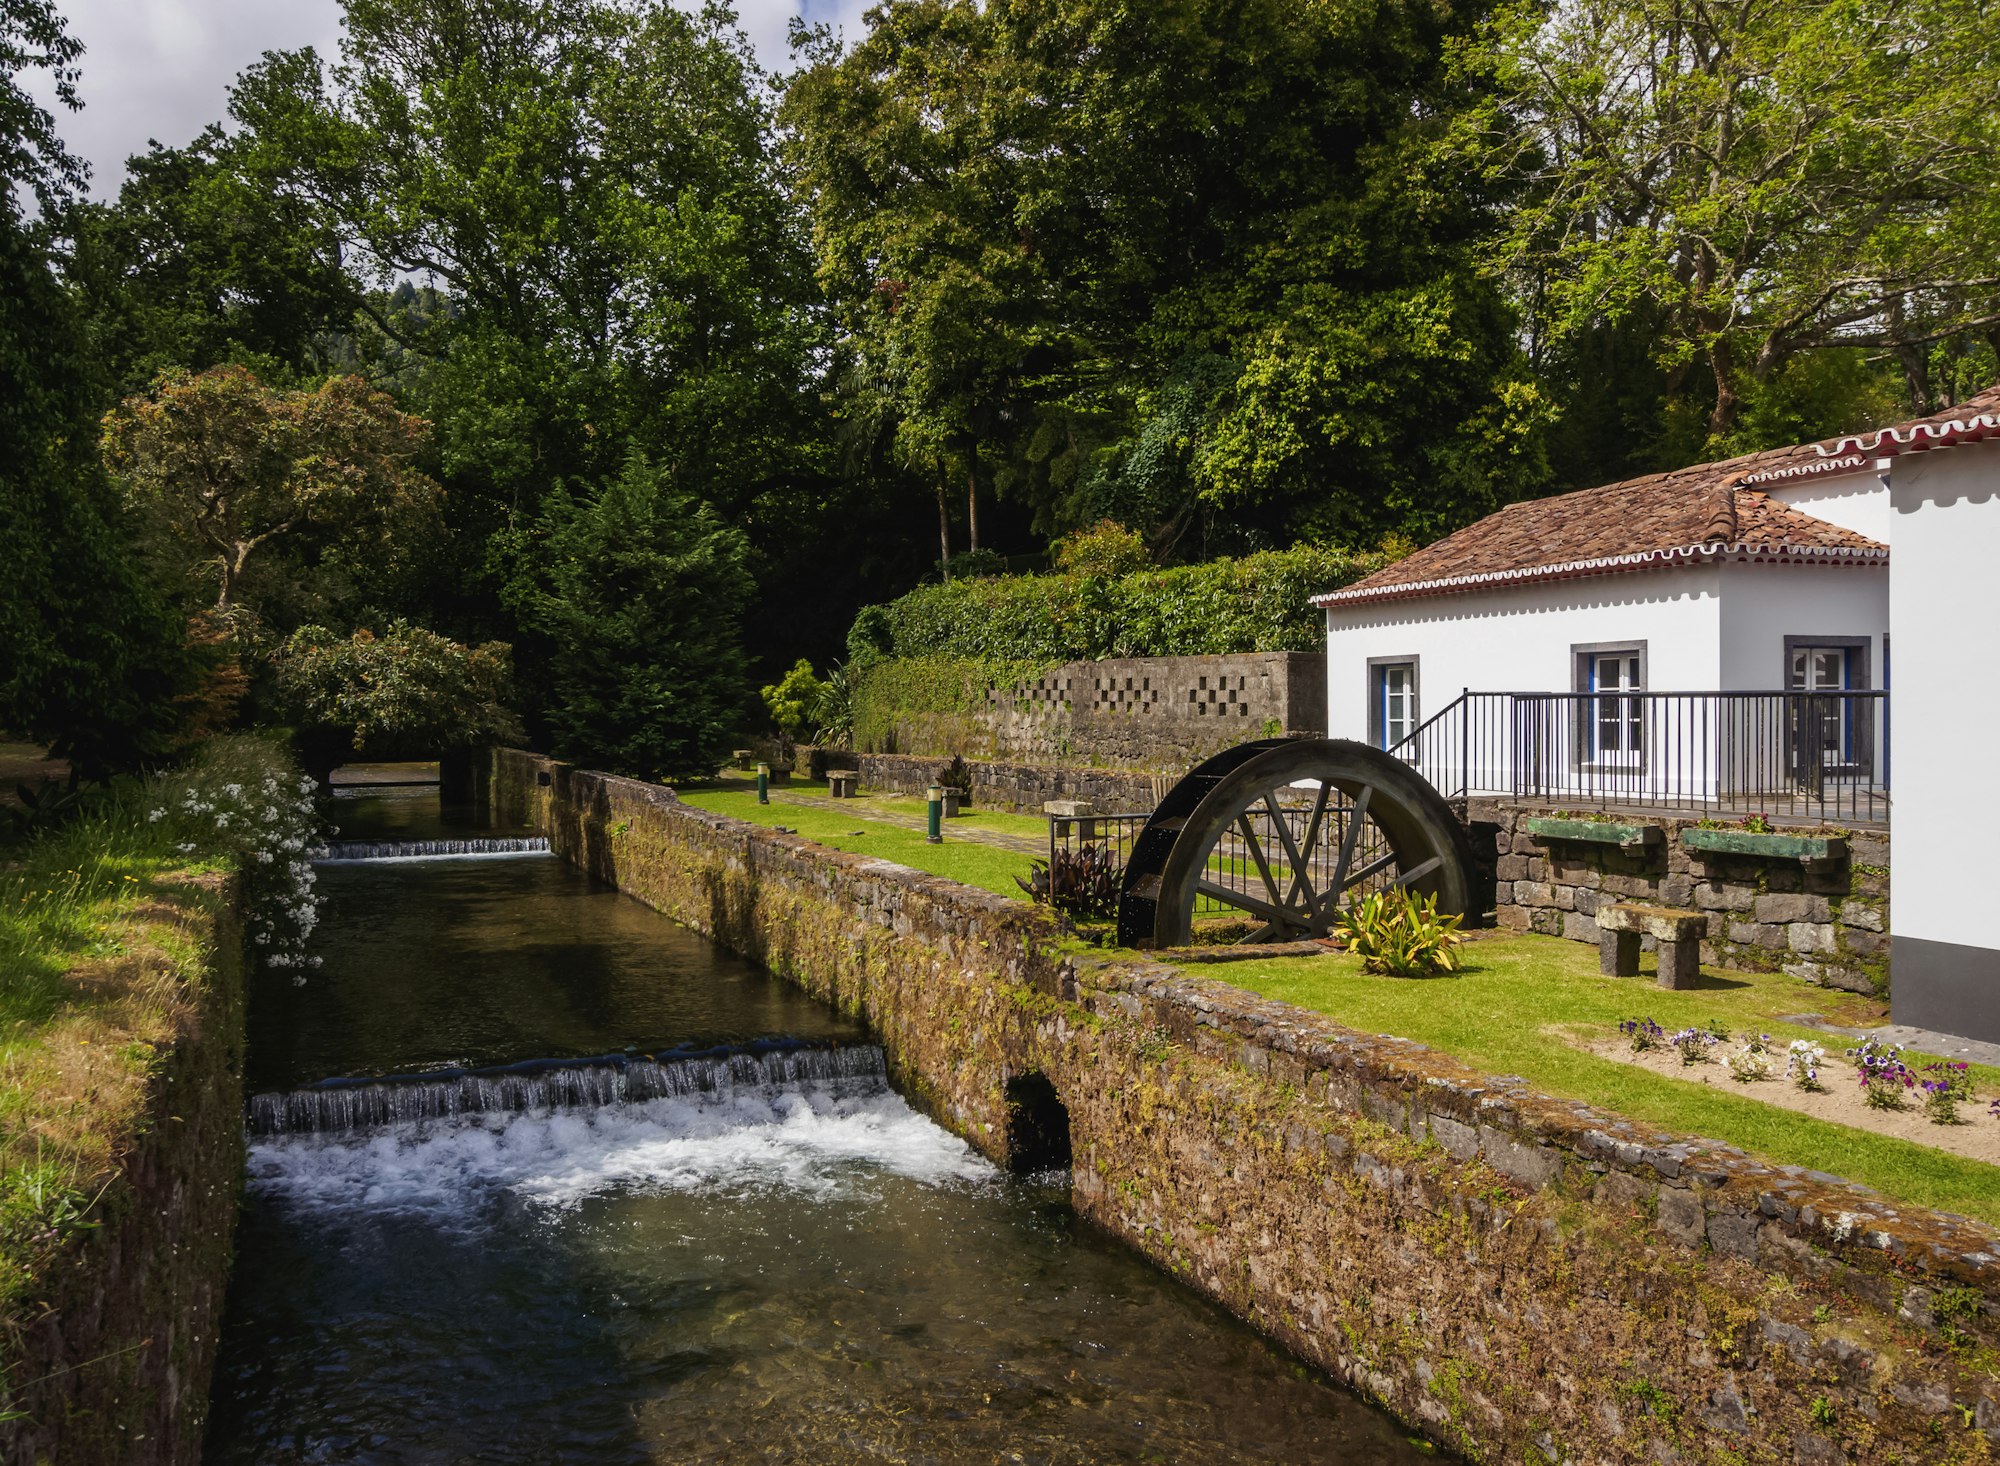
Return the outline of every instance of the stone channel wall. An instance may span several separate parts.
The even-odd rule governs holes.
[[[0,1461],[8,1466],[117,1466],[198,1462],[231,1258],[243,1159],[242,1087],[244,977],[238,889],[234,880],[202,875],[134,916],[124,959],[83,976],[98,997],[115,997],[116,985],[173,984],[172,1000],[134,1005],[145,1016],[125,1037],[154,1056],[143,1080],[88,1078],[91,1061],[80,1056],[71,1064],[73,1079],[114,1129],[116,1161],[80,1226],[72,1230],[27,1285],[21,1328],[0,1339],[6,1388],[0,1406]],[[191,947],[204,955],[191,965],[184,956]]]
[[[963,711],[939,712],[886,707],[856,721],[882,730],[878,741],[863,751],[1073,765],[1182,770],[1221,750],[1250,739],[1286,733],[1322,733],[1326,725],[1325,661],[1319,654],[1276,652],[1072,662],[1019,685],[975,688]],[[857,695],[864,700],[879,695],[865,683]]]
[[[1466,814],[1476,834],[1491,838],[1495,861],[1496,920],[1503,926],[1596,943],[1599,903],[1638,899],[1708,913],[1711,921],[1701,957],[1713,965],[1756,971],[1780,970],[1813,983],[1886,996],[1889,988],[1889,833],[1885,830],[1842,831],[1848,854],[1821,870],[1795,860],[1700,854],[1682,848],[1680,834],[1697,820],[1634,813],[1619,818],[1660,828],[1663,840],[1644,854],[1624,854],[1615,846],[1549,840],[1529,833],[1526,821],[1554,810],[1473,799]]]
[[[1434,1439],[1478,1461],[1975,1461],[2000,1444],[2000,1237],[1981,1224],[1901,1206],[1822,1173],[1766,1166],[1725,1145],[1661,1133],[1473,1071],[1419,1044],[1349,1031],[1327,1019],[1148,959],[1077,954],[1041,909],[681,805],[668,790],[503,751],[481,781],[498,814],[539,824],[566,858],[870,1024],[904,1093],[998,1162],[1010,1154],[1009,1081],[1041,1075],[1067,1108],[1078,1212]]]

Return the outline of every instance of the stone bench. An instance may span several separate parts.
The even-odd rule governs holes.
[[[836,799],[851,798],[856,797],[858,790],[859,770],[828,769],[827,775],[831,796]]]
[[[1707,934],[1709,917],[1702,912],[1633,903],[1617,903],[1602,907],[1596,915],[1600,933],[1600,970],[1604,975],[1631,976],[1638,974],[1642,936],[1653,936],[1658,951],[1658,985],[1673,990],[1691,989],[1697,986],[1700,942]]]

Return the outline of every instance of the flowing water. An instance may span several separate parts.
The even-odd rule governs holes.
[[[1074,1219],[1062,1177],[1010,1178],[905,1103],[887,1083],[880,1051],[850,1022],[543,854],[326,865],[325,965],[303,989],[273,982],[252,995],[250,1178],[208,1440],[211,1463],[364,1462],[1403,1462],[1425,1455],[1393,1422],[1289,1360],[1221,1311]],[[357,839],[458,839],[401,795],[342,805]]]

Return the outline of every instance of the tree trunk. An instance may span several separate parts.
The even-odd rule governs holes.
[[[941,555],[941,573],[945,582],[949,584],[949,561],[951,557],[947,497],[947,486],[941,462],[938,468],[937,491]]]
[[[968,470],[968,493],[969,549],[975,552],[980,549],[978,514],[978,489],[975,458],[972,466]]]
[[[1733,431],[1741,407],[1736,382],[1736,366],[1731,346],[1727,338],[1718,336],[1711,345],[1709,355],[1715,386],[1715,398],[1708,426],[1711,440],[1720,439]]]

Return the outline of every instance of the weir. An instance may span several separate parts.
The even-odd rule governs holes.
[[[327,843],[325,855],[319,857],[319,863],[346,863],[350,862],[537,854],[548,854],[551,848],[547,836],[510,836],[390,840],[332,840]]]
[[[252,1135],[343,1132],[381,1126],[484,1114],[586,1109],[664,1099],[727,1099],[746,1092],[768,1097],[786,1090],[823,1093],[840,1099],[887,1091],[888,1083],[884,1054],[878,1045],[816,1046],[776,1040],[765,1044],[686,1055],[604,1055],[582,1060],[536,1060],[484,1069],[327,1081],[293,1091],[257,1094],[247,1101],[247,1124]]]

